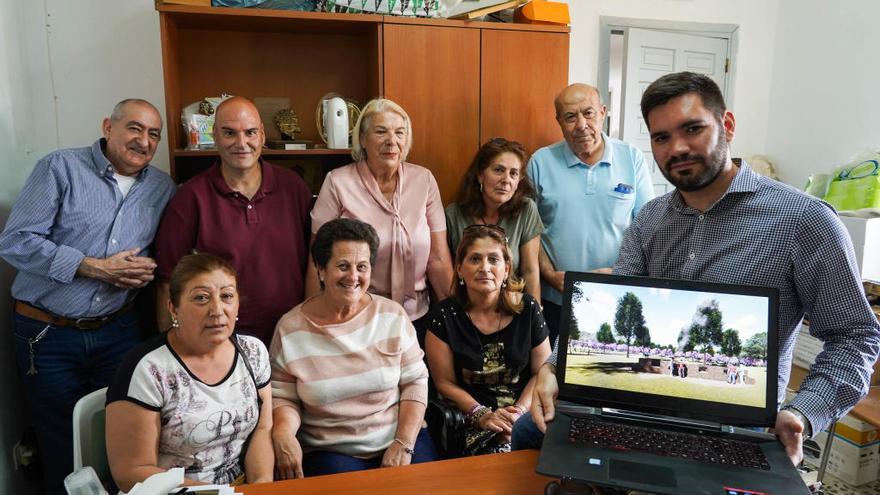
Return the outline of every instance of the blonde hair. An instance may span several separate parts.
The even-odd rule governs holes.
[[[354,161],[358,162],[367,160],[366,153],[361,142],[367,131],[375,114],[385,112],[392,112],[397,114],[403,118],[405,125],[407,140],[401,157],[401,161],[405,160],[410,150],[412,143],[412,130],[411,119],[404,109],[398,104],[391,100],[383,98],[377,98],[368,102],[363,108],[354,128],[352,139],[352,150],[351,155]]]

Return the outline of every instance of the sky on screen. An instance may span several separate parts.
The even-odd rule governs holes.
[[[614,330],[614,316],[618,300],[627,292],[633,292],[642,302],[646,324],[649,329],[652,342],[659,345],[677,345],[677,339],[682,328],[691,324],[699,306],[713,299],[717,300],[723,316],[724,329],[732,328],[738,330],[740,339],[743,343],[754,334],[767,331],[767,322],[768,300],[762,297],[630,286],[598,284],[590,282],[577,282],[586,297],[572,308],[581,332],[595,335],[602,323],[607,322]]]

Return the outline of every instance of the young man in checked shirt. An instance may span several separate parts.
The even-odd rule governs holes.
[[[651,134],[653,156],[664,175],[677,189],[645,205],[625,235],[613,272],[619,274],[774,287],[780,290],[779,325],[780,360],[778,382],[780,411],[774,429],[795,466],[802,460],[802,440],[826,428],[867,394],[873,365],[880,349],[880,327],[864,296],[851,241],[833,209],[828,204],[785,185],[758,175],[744,162],[730,158],[730,146],[735,130],[734,115],[727,111],[719,87],[706,76],[686,72],[666,75],[650,85],[643,94],[641,108]],[[531,413],[514,426],[514,448],[536,446],[548,421],[554,418],[554,401],[559,390],[555,377],[556,349],[539,372]],[[782,404],[790,374],[791,357],[803,316],[809,315],[811,333],[825,344],[791,404]]]

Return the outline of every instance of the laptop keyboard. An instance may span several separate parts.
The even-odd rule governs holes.
[[[569,442],[626,451],[635,451],[670,457],[684,458],[704,462],[766,470],[770,470],[770,466],[759,446],[755,443],[687,433],[660,430],[637,426],[617,424],[592,418],[572,418],[569,433]]]

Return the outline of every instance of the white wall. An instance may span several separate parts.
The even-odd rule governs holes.
[[[0,0],[0,225],[4,225],[13,202],[36,161],[56,148],[89,145],[100,136],[100,121],[110,113],[115,102],[127,97],[142,97],[152,102],[164,112],[158,16],[152,2],[144,0],[46,0],[42,1]],[[14,270],[0,260],[0,410],[0,493],[29,493],[29,486],[11,464],[12,445],[22,436],[24,410],[15,406],[23,403],[13,352],[13,338],[9,325],[11,311],[9,293]],[[167,147],[163,146],[157,151],[155,165],[168,170]]]
[[[37,119],[27,117],[35,109],[28,85],[28,75],[24,69],[24,63],[33,48],[39,47],[39,39],[28,39],[21,27],[25,18],[17,0],[0,0],[0,161],[0,223],[5,223],[11,204],[30,169],[28,163],[31,143],[26,142],[26,136],[32,136]],[[0,340],[0,405],[0,464],[0,493],[26,493],[29,487],[21,473],[14,471],[10,461],[13,444],[21,438],[24,422],[24,412],[14,405],[22,403],[22,391],[18,379],[13,349],[13,337],[9,327],[11,306],[8,290],[15,272],[7,264],[0,262]]]
[[[739,42],[734,97],[735,106],[731,108],[737,119],[737,133],[733,145],[734,156],[748,156],[765,152],[769,99],[769,77],[773,67],[774,44],[776,39],[778,0],[567,0],[571,16],[570,81],[597,84],[598,74],[600,16],[607,16],[695,22],[734,24],[739,26]]]
[[[767,153],[775,161],[784,182],[803,188],[808,175],[830,171],[834,166],[845,164],[860,151],[880,149],[880,46],[877,36],[877,23],[880,18],[880,3],[875,0],[850,0],[832,3],[825,0],[782,0],[779,13],[767,133]]]
[[[824,0],[569,0],[572,22],[570,61],[570,81],[597,83],[600,15],[732,24],[740,25],[734,109],[738,123],[733,152],[740,157],[763,152],[775,159],[785,181],[800,186],[810,173],[825,171],[866,147],[880,147],[880,91],[880,51],[874,38],[876,20],[880,18],[880,3],[873,0],[849,0],[832,4]],[[10,207],[37,158],[56,148],[87,145],[99,136],[101,120],[119,99],[135,96],[149,99],[164,112],[158,17],[150,0],[54,0],[34,1],[0,0],[0,224],[4,224]],[[11,444],[20,437],[22,418],[19,409],[0,406],[0,493],[25,493],[21,480],[9,464]],[[20,404],[20,389],[13,363],[10,331],[0,331],[0,404]],[[8,291],[13,271],[0,261],[0,329],[7,329],[10,313]],[[155,164],[167,171],[167,149],[163,144],[156,154]]]

